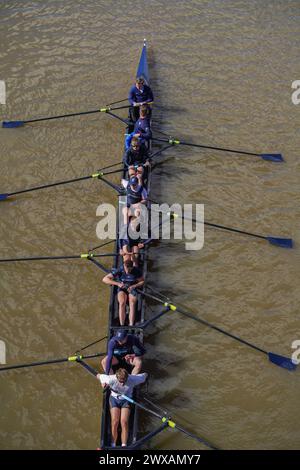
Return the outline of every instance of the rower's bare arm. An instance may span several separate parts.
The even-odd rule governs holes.
[[[144,278],[142,277],[143,278],[139,278],[136,284],[135,284],[131,286],[132,290],[134,288],[142,287],[140,286],[144,285]]]
[[[116,281],[114,281],[113,276],[114,275],[110,273],[108,274],[104,277],[102,281],[104,281],[102,282],[108,285],[112,285],[119,286],[120,283]]]

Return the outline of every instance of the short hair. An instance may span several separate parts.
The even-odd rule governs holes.
[[[141,105],[140,108],[140,116],[147,116],[148,112],[148,106],[144,105]]]
[[[134,145],[140,145],[140,141],[139,141],[138,137],[132,137],[131,142],[132,147],[134,143]]]
[[[141,77],[137,77],[136,79],[136,83],[142,84],[146,83],[145,82],[144,78],[140,76]]]
[[[118,381],[121,381],[125,383],[127,381],[128,377],[129,374],[128,374],[127,370],[123,368],[119,368],[116,372],[116,379],[117,377]]]

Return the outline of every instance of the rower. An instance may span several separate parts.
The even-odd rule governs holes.
[[[133,334],[128,334],[127,330],[121,329],[116,331],[116,333],[110,340],[108,343],[108,354],[101,362],[102,367],[106,374],[113,374],[112,366],[129,367],[127,366],[133,367],[131,374],[135,375],[140,373],[142,366],[142,358],[146,351],[144,347],[137,336]]]
[[[142,179],[144,168],[150,165],[148,158],[149,154],[148,150],[145,144],[141,143],[137,137],[132,137],[130,147],[125,152],[123,156],[123,161],[124,165],[128,168],[128,173],[129,177],[137,176],[140,185],[142,185]]]
[[[140,204],[146,205],[148,196],[147,191],[139,182],[138,178],[136,176],[132,176],[128,181],[123,179],[122,182],[123,187],[126,189],[126,207],[124,207],[122,211],[123,215],[124,224],[127,225],[130,217],[132,214],[136,217],[140,216],[141,211]]]
[[[138,267],[134,267],[131,260],[127,260],[119,269],[115,269],[104,277],[103,281],[105,284],[118,287],[118,292],[117,297],[119,304],[119,321],[121,326],[125,326],[127,300],[129,303],[129,325],[133,326],[135,322],[135,315],[138,293],[136,289],[144,284],[144,279],[142,273]]]
[[[143,373],[136,375],[129,375],[125,369],[121,368],[117,370],[116,375],[97,374],[97,379],[100,381],[103,388],[108,387],[111,389],[109,402],[110,406],[111,420],[112,447],[116,447],[118,436],[118,432],[119,424],[121,424],[121,443],[122,447],[127,447],[128,436],[129,420],[131,409],[131,404],[126,399],[122,398],[122,393],[132,399],[134,387],[143,383],[147,380],[148,373]]]
[[[134,85],[130,89],[128,98],[130,105],[134,107],[130,109],[130,113],[129,117],[134,124],[138,119],[139,117],[139,106],[149,103],[153,103],[154,99],[153,93],[150,87],[145,82],[144,77],[138,77]]]
[[[134,136],[140,139],[138,140],[149,148],[149,142],[152,137],[151,126],[150,119],[148,113],[148,107],[144,105],[140,107],[139,119],[135,122],[134,131],[127,135],[125,142],[125,148],[127,151],[130,147],[131,141]]]
[[[134,267],[139,267],[139,250],[144,247],[143,241],[140,236],[134,237],[130,236],[130,229],[138,233],[140,226],[139,228],[140,221],[134,217],[130,217],[129,223],[126,228],[126,232],[119,239],[119,253],[123,258],[124,263],[129,260],[132,261]]]
[[[151,125],[148,113],[148,107],[144,105],[140,107],[139,119],[136,122],[134,127],[133,136],[139,138],[141,142],[148,146],[149,144],[150,139],[152,138]]]

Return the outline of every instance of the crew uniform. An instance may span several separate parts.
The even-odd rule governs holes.
[[[125,360],[125,356],[129,354],[134,354],[138,357],[145,355],[146,350],[138,338],[138,337],[132,334],[127,334],[125,343],[121,344],[118,341],[118,337],[114,335],[108,343],[108,352],[106,362],[105,373],[108,375],[111,368],[112,358],[114,357],[122,364]]]
[[[147,148],[145,145],[141,144],[139,148],[135,150],[131,147],[126,150],[123,156],[123,162],[126,167],[129,168],[130,166],[143,165],[146,161],[149,156],[149,153]]]
[[[128,98],[130,105],[134,105],[134,103],[149,103],[154,101],[154,98],[153,93],[150,87],[144,83],[141,89],[137,88],[136,84],[131,87]],[[130,108],[130,117],[133,122],[137,121],[139,117],[139,106],[135,106],[136,107]]]
[[[142,373],[135,375],[129,375],[125,384],[121,384],[118,380],[115,375],[99,374],[99,380],[103,385],[107,384],[111,389],[110,400],[110,404],[111,408],[130,408],[130,404],[127,400],[122,397],[123,394],[131,398],[133,394],[134,387],[143,383],[144,383],[147,378],[148,373]]]
[[[128,293],[128,288],[133,285],[137,283],[138,279],[142,278],[142,273],[140,269],[137,267],[132,267],[131,271],[130,273],[126,273],[124,267],[122,266],[118,269],[112,269],[113,279],[117,278],[119,282],[123,283],[125,287],[118,287],[118,292],[123,292]],[[129,293],[135,297],[138,295],[137,290],[133,289],[132,289]]]
[[[129,182],[124,180],[122,182],[123,186],[126,187],[126,204],[127,208],[142,201],[143,200],[147,200],[148,194],[147,195],[147,190],[142,186],[138,184],[138,179],[134,176],[130,178]]]

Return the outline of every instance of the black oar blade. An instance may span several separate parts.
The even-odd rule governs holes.
[[[5,128],[11,128],[22,127],[24,125],[24,121],[6,121],[2,122],[2,127]]]
[[[283,162],[284,160],[282,154],[261,154],[261,156],[264,160],[268,161],[277,162]]]
[[[284,248],[289,248],[289,249],[293,248],[293,240],[289,238],[284,238],[270,237],[266,237],[266,238],[269,242],[271,244]]]
[[[6,200],[8,198],[9,194],[5,193],[1,194],[0,195],[0,201]]]
[[[275,354],[271,352],[268,352],[268,357],[270,361],[271,362],[276,365],[289,370],[292,371],[296,369],[297,367],[298,366],[294,363],[293,363],[291,359],[280,355]]]

